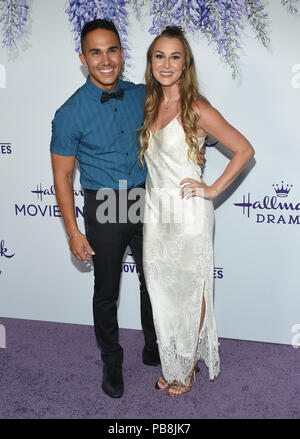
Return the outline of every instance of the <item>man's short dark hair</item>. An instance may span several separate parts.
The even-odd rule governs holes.
[[[86,23],[83,27],[81,33],[81,49],[83,53],[83,45],[86,37],[88,33],[94,30],[99,29],[104,29],[109,30],[115,33],[118,39],[121,48],[121,42],[119,34],[113,22],[106,19],[96,19]]]

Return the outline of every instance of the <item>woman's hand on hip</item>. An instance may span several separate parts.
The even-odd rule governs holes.
[[[211,200],[215,198],[218,194],[217,190],[213,186],[207,186],[203,180],[197,180],[190,178],[184,178],[180,183],[180,185],[183,185],[180,191],[180,197],[183,198],[188,199],[192,197],[198,196],[207,199]]]

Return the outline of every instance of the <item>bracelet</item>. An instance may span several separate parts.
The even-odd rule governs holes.
[[[78,232],[73,235],[74,236],[68,237],[68,239],[69,241],[78,235],[82,233],[79,231]]]
[[[214,189],[217,194],[218,196],[219,192],[214,185],[210,186],[213,188],[213,191]]]

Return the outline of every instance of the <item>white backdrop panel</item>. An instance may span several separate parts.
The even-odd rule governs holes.
[[[215,257],[215,304],[217,324],[220,337],[290,344],[292,339],[292,327],[300,321],[300,301],[298,276],[300,188],[298,170],[300,137],[299,130],[300,64],[298,43],[300,39],[299,20],[286,14],[279,1],[267,5],[271,20],[272,52],[268,52],[253,38],[245,38],[241,80],[233,81],[230,70],[220,63],[218,56],[200,35],[189,38],[195,57],[201,90],[224,117],[248,138],[256,150],[255,160],[220,200],[216,200]],[[0,316],[85,324],[92,324],[92,306],[93,272],[90,264],[78,262],[70,255],[64,229],[54,193],[49,148],[51,132],[51,121],[57,108],[85,81],[86,72],[82,69],[74,48],[69,24],[64,10],[65,0],[32,1],[29,46],[18,59],[9,60],[6,50],[0,48],[0,161],[1,165],[0,268]],[[124,259],[119,306],[119,327],[140,329],[138,281],[132,256],[127,255]],[[129,38],[131,57],[127,78],[135,82],[143,82],[146,50],[153,37],[144,30],[150,28],[150,18],[146,16],[138,23],[132,13],[130,17]],[[228,162],[228,155],[219,147],[207,149],[207,161],[204,177],[210,184],[221,173]],[[83,229],[82,210],[83,202],[77,169],[74,183],[79,226]],[[273,186],[282,182],[286,185],[293,185],[285,198],[278,197]],[[280,209],[277,204],[286,202],[288,209]]]

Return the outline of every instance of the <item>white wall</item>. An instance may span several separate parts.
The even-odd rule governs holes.
[[[299,42],[300,38],[299,19],[288,15],[279,2],[275,1],[267,5],[271,20],[272,53],[267,51],[253,38],[245,39],[241,81],[233,80],[229,69],[222,65],[214,51],[200,35],[190,39],[196,62],[201,90],[226,118],[250,140],[256,151],[255,160],[222,199],[216,201],[215,258],[215,304],[217,324],[220,337],[291,344],[293,326],[300,323],[299,262],[299,210],[289,210],[249,208],[249,215],[233,203],[240,203],[250,195],[250,203],[275,196],[273,184],[286,184],[293,185],[287,198],[275,197],[274,201],[291,202],[295,208],[300,201],[300,184],[298,172],[300,137],[299,128],[300,76]],[[0,174],[1,196],[0,235],[0,316],[61,322],[92,324],[92,303],[93,275],[90,264],[75,261],[69,252],[65,233],[54,196],[50,188],[53,183],[49,149],[52,119],[55,111],[86,79],[74,48],[69,24],[64,10],[65,0],[32,1],[30,33],[27,48],[16,60],[9,60],[6,49],[0,48]],[[122,328],[140,328],[138,284],[131,257],[125,258],[119,308],[119,323]],[[128,77],[135,82],[143,82],[146,49],[153,37],[144,30],[150,28],[150,17],[144,17],[141,24],[131,15],[129,41],[132,57]],[[228,158],[215,147],[207,151],[206,181],[210,183],[220,174],[228,162]],[[76,205],[82,209],[78,170],[75,177]],[[79,214],[79,225],[83,230],[83,221]],[[45,191],[42,195],[33,191],[41,190]]]

